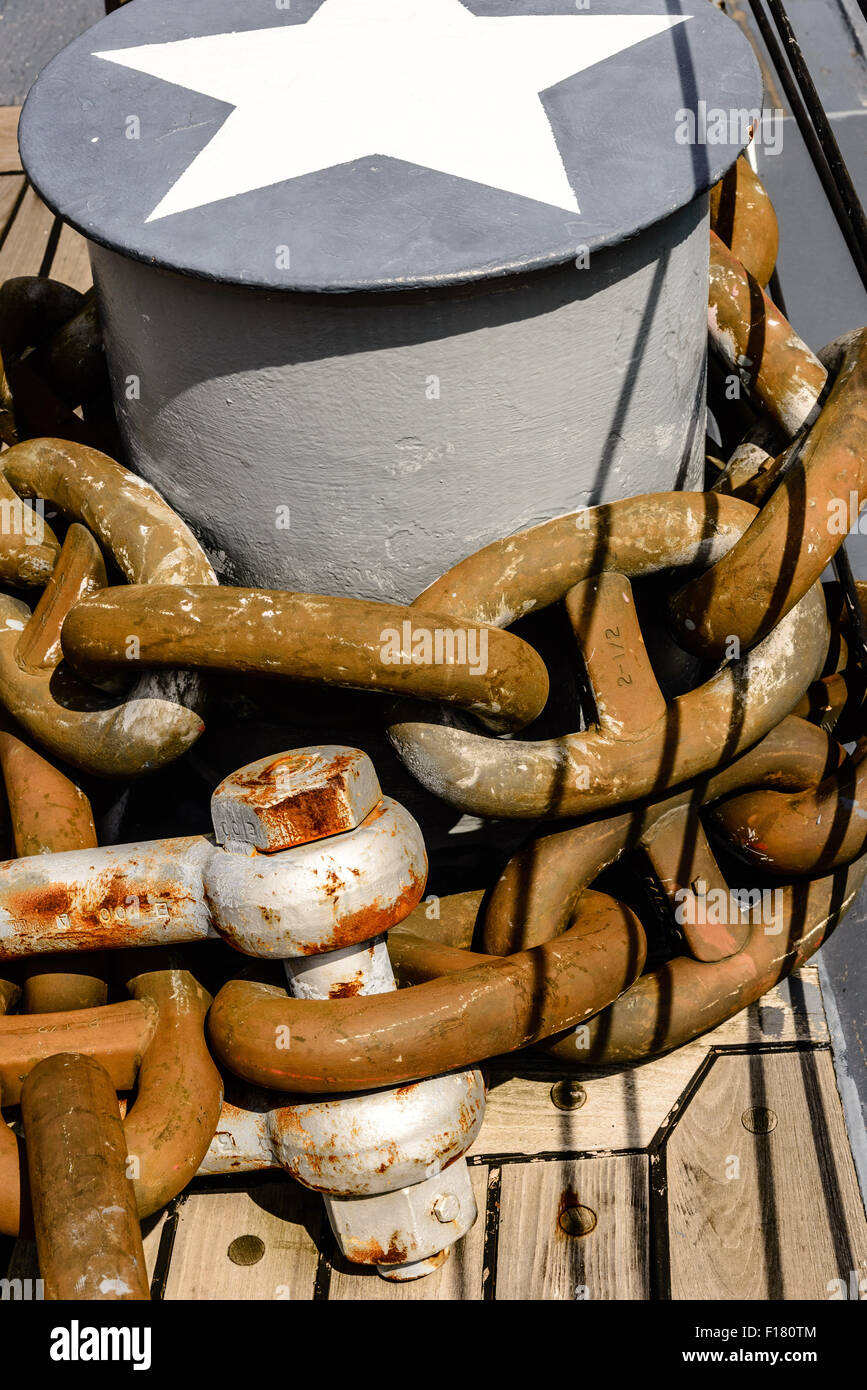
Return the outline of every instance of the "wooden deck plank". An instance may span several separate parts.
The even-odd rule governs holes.
[[[67,224],[63,224],[49,271],[51,277],[82,292],[88,291],[92,284],[92,279],[87,240]]]
[[[851,1270],[861,1279],[867,1272],[867,1228],[829,1051],[812,1050],[717,1057],[673,1126],[664,1153],[672,1298],[679,1299],[828,1299],[837,1279],[848,1285]],[[773,1128],[763,1133],[754,1133],[756,1109],[773,1111]]]
[[[9,1279],[37,1279],[39,1275],[39,1269],[37,1251],[35,1240],[16,1239],[9,1264],[5,1274]]]
[[[246,1188],[191,1193],[181,1204],[165,1289],[166,1300],[311,1300],[314,1288],[325,1217],[321,1198],[302,1187],[283,1173],[265,1181],[247,1182]],[[246,1236],[262,1243],[261,1255],[252,1264],[236,1263],[228,1254],[231,1243]],[[251,1257],[242,1249],[240,1258]]]
[[[14,276],[39,274],[55,220],[54,216],[41,200],[32,188],[27,186],[23,199],[0,249],[0,282]]]
[[[10,107],[0,107],[0,173],[17,172],[21,170],[21,164],[18,148],[17,133],[18,121],[21,107],[16,106]]]
[[[485,1219],[488,1169],[483,1164],[471,1167],[470,1174],[479,1215],[472,1229],[453,1249],[446,1263],[438,1270],[422,1279],[404,1283],[391,1283],[380,1278],[375,1270],[352,1265],[338,1257],[333,1263],[329,1296],[330,1300],[395,1301],[435,1301],[439,1300],[478,1301],[482,1299]]]
[[[163,1230],[167,1217],[167,1211],[163,1210],[142,1222],[142,1238],[146,1264],[149,1280],[153,1278]]]
[[[2,242],[25,183],[23,175],[0,175],[0,242]]]
[[[643,1300],[649,1296],[648,1201],[649,1164],[646,1155],[619,1155],[562,1162],[553,1160],[506,1164],[502,1166],[496,1281],[496,1300]],[[596,1226],[585,1236],[570,1235],[560,1228],[559,1219],[563,1208],[578,1203],[596,1214]]]
[[[497,1059],[489,1067],[489,1091],[484,1125],[470,1152],[474,1155],[493,1155],[626,1150],[648,1147],[712,1048],[801,1041],[826,1042],[828,1037],[816,967],[808,964],[793,981],[784,981],[758,1003],[703,1037],[669,1055],[639,1066],[606,1073],[575,1070],[568,1073],[583,1084],[588,1099],[582,1107],[568,1113],[557,1109],[549,1097],[552,1083],[567,1073],[546,1063],[542,1055]]]

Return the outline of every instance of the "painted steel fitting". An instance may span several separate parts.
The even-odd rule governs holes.
[[[249,954],[282,957],[290,993],[299,999],[322,1000],[387,993],[396,989],[384,927],[401,921],[419,901],[426,877],[427,862],[421,832],[404,808],[384,799],[371,760],[360,750],[328,745],[261,760],[230,775],[214,790],[211,805],[215,834],[225,853],[210,860],[204,887],[218,930],[237,948]],[[321,1193],[341,1253],[353,1263],[375,1264],[383,1278],[400,1280],[422,1277],[443,1263],[452,1245],[473,1226],[477,1213],[464,1154],[482,1124],[485,1088],[480,1071],[463,1071],[384,1091],[310,1102],[268,1112],[266,1126],[258,1131],[280,1163],[303,1185]],[[279,896],[284,864],[291,857],[300,891],[289,902]],[[267,893],[273,883],[275,909],[256,908],[248,889],[250,879]],[[292,1046],[291,1030],[275,1029],[275,1060]],[[336,903],[350,893],[358,905],[338,923]]]
[[[413,910],[424,889],[428,862],[420,829],[404,807],[382,795],[369,759],[357,750],[330,746],[276,755],[238,770],[217,787],[212,800],[216,839],[202,835],[41,855],[0,865],[0,959],[57,951],[180,944],[221,936],[245,955],[275,959],[298,958],[297,973],[310,972],[310,997],[320,998],[321,971],[333,971],[333,966],[303,959],[359,946],[375,970],[387,953],[379,937]],[[351,978],[335,985],[334,998],[352,994]]]
[[[385,1278],[404,1279],[427,1273],[442,1263],[449,1248],[474,1224],[475,1206],[463,1155],[482,1124],[485,1096],[481,1073],[474,1070],[449,1074],[387,1090],[286,1105],[265,1091],[232,1083],[215,1135],[197,1175],[204,1176],[282,1168],[309,1189],[323,1193],[329,1217],[344,1256],[357,1263],[376,1262]],[[390,1268],[385,1262],[408,1257]]]

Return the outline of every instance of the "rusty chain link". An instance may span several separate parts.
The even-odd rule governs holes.
[[[663,1053],[717,1026],[804,962],[839,921],[867,874],[867,739],[863,735],[863,681],[854,679],[838,611],[829,617],[818,579],[846,536],[828,522],[840,498],[856,512],[867,495],[867,328],[812,354],[765,292],[778,248],[776,218],[762,185],[743,158],[711,195],[709,340],[720,362],[742,383],[755,417],[709,492],[654,494],[581,510],[489,545],[451,569],[408,606],[221,586],[193,534],[150,486],[94,447],[114,438],[105,413],[106,377],[93,300],[45,280],[13,280],[0,288],[0,496],[20,525],[1,527],[0,582],[44,591],[34,607],[0,593],[0,702],[30,738],[74,769],[126,778],[178,759],[203,731],[201,670],[264,674],[412,697],[390,717],[389,737],[408,769],[430,790],[462,811],[491,818],[583,818],[580,824],[534,840],[510,861],[492,890],[443,898],[436,923],[419,906],[428,866],[413,817],[381,793],[352,748],[276,755],[225,779],[212,801],[215,834],[98,849],[88,800],[9,726],[0,728],[0,759],[18,859],[0,865],[0,958],[31,964],[18,1015],[19,983],[0,979],[0,1101],[21,1107],[40,1264],[52,1297],[72,1296],[69,1276],[107,1236],[87,1219],[86,1177],[54,1190],[70,1146],[102,1135],[130,1296],[147,1297],[136,1220],[159,1209],[200,1171],[226,1171],[242,1111],[222,1104],[222,1083],[203,1036],[229,1072],[266,1089],[335,1098],[259,1112],[253,1149],[325,1195],[332,1226],[349,1259],[422,1273],[443,1253],[418,1222],[397,1247],[361,1238],[359,1196],[383,1214],[401,1181],[412,1194],[429,1159],[430,1105],[449,1118],[459,1096],[440,1074],[534,1044],[571,1067],[619,1065]],[[596,715],[591,727],[548,741],[513,738],[543,711],[549,676],[537,651],[507,628],[520,617],[562,601],[582,655]],[[127,1001],[107,1004],[101,968],[77,952],[201,941],[219,935],[244,954],[283,961],[289,988],[230,978],[212,1000],[192,974],[163,958],[129,958]],[[670,601],[669,618],[679,647],[717,664],[704,683],[667,703],[652,672],[629,580],[675,570],[697,571]],[[677,954],[646,972],[645,927],[631,908],[591,886],[602,871],[640,849]],[[400,1114],[401,1160],[376,1179],[378,1151],[328,1154],[326,1131],[397,1113],[391,1090],[424,1086]],[[31,1229],[16,1133],[0,1122],[0,1233]],[[465,1071],[471,1118],[448,1123],[452,1173],[482,1120],[482,1077]],[[732,889],[711,844],[778,878],[771,888]],[[87,1124],[73,1141],[58,1136],[56,1096],[76,1096]],[[407,653],[418,631],[437,635],[450,658],[416,662]],[[310,758],[339,767],[341,802],[310,780]],[[861,739],[849,758],[827,731],[850,720]],[[62,544],[31,499],[52,506],[67,524]],[[136,1087],[137,1097],[120,1127],[113,1095]],[[383,658],[384,631],[397,633],[397,660]],[[485,645],[485,671],[458,658]],[[476,1218],[466,1194],[459,1232]],[[106,559],[128,582],[110,587]],[[135,1158],[132,1197],[123,1173]],[[37,420],[58,437],[35,438]]]
[[[753,650],[726,663],[705,684],[665,704],[643,646],[627,579],[704,562],[726,551],[743,534],[756,512],[730,498],[671,493],[628,499],[556,519],[489,546],[455,567],[421,596],[425,604],[485,621],[498,617],[504,622],[563,598],[582,651],[596,703],[597,725],[592,730],[542,742],[503,742],[487,739],[435,711],[424,723],[409,712],[390,726],[390,738],[406,765],[425,786],[464,811],[481,816],[564,817],[585,814],[665,789],[726,761],[758,740],[793,708],[820,671],[828,644],[822,596],[816,588]]]
[[[112,409],[109,382],[94,292],[83,294],[59,282],[37,276],[13,277],[0,285],[0,441],[9,446],[39,435],[51,434],[115,453],[119,442]],[[81,407],[83,418],[75,412]]]
[[[670,493],[624,500],[548,522],[479,551],[435,583],[407,610],[356,601],[235,589],[162,591],[151,614],[149,594],[134,588],[100,591],[73,607],[63,627],[64,652],[90,677],[127,664],[124,634],[141,633],[142,660],[204,668],[269,671],[432,697],[437,687],[447,686],[452,708],[474,702],[489,722],[518,729],[539,711],[548,685],[537,659],[523,664],[536,677],[522,699],[506,700],[502,687],[518,670],[517,648],[493,646],[495,665],[488,677],[489,699],[485,704],[478,677],[448,667],[384,668],[374,652],[385,625],[410,617],[421,628],[462,626],[489,631],[564,598],[597,696],[598,729],[546,742],[501,742],[459,727],[450,707],[423,724],[407,718],[391,725],[391,740],[414,775],[436,794],[474,815],[518,817],[581,814],[685,780],[749,747],[792,709],[818,674],[828,645],[821,593],[813,591],[752,651],[726,665],[710,681],[665,706],[646,656],[625,579],[712,560],[738,541],[756,514],[750,504],[721,496]],[[211,611],[228,618],[226,639],[215,649],[203,620]],[[310,637],[310,618],[321,621],[318,637]],[[273,621],[261,622],[264,607]]]
[[[534,841],[510,861],[480,912],[484,893],[465,894],[440,902],[440,920],[432,925],[418,911],[391,940],[391,948],[399,976],[408,983],[447,978],[481,966],[487,956],[467,949],[479,934],[487,955],[533,949],[558,936],[598,872],[639,848],[649,856],[654,878],[679,925],[686,952],[640,977],[623,995],[589,1022],[546,1043],[545,1050],[575,1067],[608,1066],[658,1055],[711,1030],[760,997],[810,957],[842,917],[867,875],[864,843],[849,847],[849,866],[825,877],[809,878],[827,853],[827,829],[816,825],[797,870],[804,877],[774,889],[733,891],[720,873],[702,827],[700,809],[742,786],[814,784],[834,755],[820,731],[788,718],[755,748],[708,781],[672,797]],[[737,815],[727,819],[728,800],[722,800],[708,820],[742,848],[751,842],[750,828],[743,834]],[[760,795],[786,797],[783,791],[767,790]],[[712,901],[716,911],[700,910]],[[748,805],[749,795],[734,799]]]
[[[139,1218],[152,1214],[183,1189],[197,1171],[216,1128],[222,1099],[222,1083],[204,1041],[204,1021],[211,998],[188,971],[161,962],[163,968],[138,970],[133,967],[126,982],[131,1000],[95,1008],[0,1018],[0,1096],[4,1105],[18,1105],[27,1076],[45,1059],[63,1053],[90,1057],[104,1067],[116,1092],[136,1090],[136,1097],[123,1122],[128,1154],[134,1158],[133,1179]],[[18,1146],[11,1131],[0,1124],[0,1233],[17,1235],[21,1218]]]
[[[8,1014],[21,992],[15,980],[0,980],[0,1104],[21,1104],[26,1139],[32,1127],[37,1137],[33,1156],[0,1118],[0,1232],[11,1236],[30,1229],[30,1209],[21,1191],[32,1193],[43,1278],[55,1288],[67,1288],[63,1272],[70,1264],[80,1272],[106,1235],[99,1227],[88,1235],[81,1224],[61,1243],[51,1193],[63,1187],[64,1149],[57,1136],[67,1131],[51,1122],[51,1096],[62,1073],[70,1105],[74,1094],[110,1087],[112,1092],[136,1089],[136,1098],[124,1121],[125,1155],[132,1157],[133,1190],[139,1218],[158,1210],[193,1177],[208,1148],[221,1110],[222,1084],[204,1041],[204,1022],[210,998],[190,973],[164,960],[153,970],[139,955],[126,974],[130,1002],[106,1005],[104,984],[86,955],[63,961],[43,955],[36,959],[37,972],[24,979],[22,1014]],[[0,757],[16,848],[26,861],[38,862],[73,845],[96,846],[91,807],[79,788],[11,732],[0,732]],[[92,1200],[92,1192],[69,1198],[67,1214]],[[21,1157],[26,1151],[30,1167],[30,1184],[22,1190]],[[103,1080],[84,1063],[84,1058],[99,1066]],[[28,1106],[28,1081],[37,1071]],[[105,1124],[96,1127],[105,1138]]]
[[[202,733],[203,687],[193,673],[146,673],[121,697],[90,690],[61,665],[60,634],[68,609],[83,596],[106,585],[106,573],[101,546],[132,584],[217,584],[215,573],[191,532],[149,484],[95,450],[56,438],[23,442],[0,454],[0,472],[5,490],[25,512],[24,532],[39,535],[42,520],[25,499],[48,501],[73,520],[41,598],[33,613],[26,603],[0,594],[0,702],[47,750],[77,768],[105,775],[132,775],[158,767],[180,756]],[[7,582],[27,582],[27,576],[6,573]],[[13,545],[13,563],[21,549]]]

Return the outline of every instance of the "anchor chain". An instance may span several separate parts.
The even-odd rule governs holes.
[[[0,582],[41,594],[34,606],[0,593],[0,750],[16,858],[0,865],[0,959],[13,964],[0,984],[0,1101],[21,1108],[23,1143],[0,1122],[0,1233],[35,1230],[49,1297],[101,1296],[99,1249],[117,1250],[116,1297],[148,1297],[137,1220],[161,1208],[195,1176],[276,1166],[322,1196],[342,1254],[398,1280],[436,1269],[477,1218],[465,1156],[484,1118],[483,1059],[534,1045],[568,1068],[622,1065],[668,1051],[719,1025],[809,958],[841,918],[867,875],[865,691],[855,585],[823,591],[819,579],[848,530],[832,523],[841,505],[856,517],[867,496],[867,328],[812,353],[767,294],[779,238],[772,203],[744,158],[711,193],[709,342],[717,363],[742,386],[744,431],[706,493],[658,493],[582,509],[490,544],[453,567],[409,605],[221,586],[196,537],[153,488],[109,457],[117,448],[94,298],[42,279],[15,279],[0,287],[0,507]],[[422,908],[428,862],[419,825],[382,790],[367,754],[346,745],[290,750],[237,770],[213,792],[213,834],[98,847],[88,798],[29,741],[74,772],[132,778],[183,757],[204,730],[205,673],[219,670],[368,690],[401,699],[386,716],[391,744],[419,783],[462,812],[493,819],[580,821],[530,840],[492,885],[442,899],[435,923]],[[550,676],[536,649],[508,628],[521,617],[562,602],[578,646],[593,712],[584,727],[553,739],[520,738],[545,708]],[[668,700],[658,685],[637,613],[631,581],[685,572],[668,603],[668,625],[683,664],[701,659],[703,682]],[[643,863],[671,958],[647,970],[646,926],[629,906],[592,886],[602,871],[633,856]],[[284,972],[281,984],[225,977],[213,1001],[174,950],[215,938]],[[102,949],[123,963],[129,1000],[108,1003]],[[115,1224],[93,1221],[92,1176]],[[227,1103],[204,1029],[220,1066],[237,1079]],[[75,1133],[60,1134],[58,1104],[77,1114]],[[121,1125],[114,1093],[137,1091]],[[720,859],[753,877],[741,888]],[[33,1198],[22,1196],[22,1152]]]

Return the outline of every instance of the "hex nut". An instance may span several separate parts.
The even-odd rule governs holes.
[[[433,1204],[432,1211],[438,1221],[442,1223],[448,1223],[457,1219],[460,1213],[460,1202],[454,1193],[439,1195]]]
[[[325,1195],[325,1207],[341,1253],[352,1263],[390,1266],[409,1264],[434,1257],[461,1238],[475,1223],[477,1211],[466,1160],[460,1159],[434,1176],[412,1186],[377,1195],[342,1198]],[[445,1197],[454,1198],[458,1206],[458,1215],[447,1223],[433,1212],[435,1202]]]
[[[382,793],[373,764],[364,751],[337,744],[291,750],[249,764],[224,778],[211,797],[211,813],[216,841],[225,847],[236,847],[273,853],[355,829],[381,801]]]

